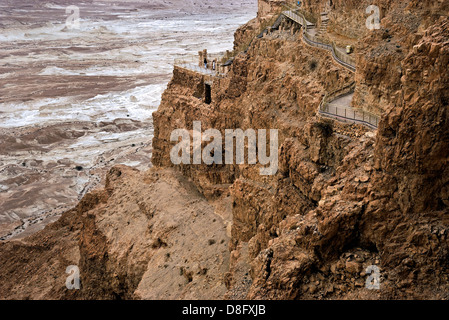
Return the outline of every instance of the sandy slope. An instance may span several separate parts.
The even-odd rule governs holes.
[[[74,205],[87,192],[101,183],[106,171],[114,164],[126,164],[143,170],[151,166],[152,113],[158,106],[162,92],[171,76],[173,59],[185,55],[191,55],[206,47],[216,52],[232,48],[233,31],[256,13],[256,1],[251,0],[235,3],[223,1],[190,1],[93,1],[79,2],[81,23],[79,30],[68,30],[65,25],[67,5],[73,5],[74,1],[0,1],[0,240],[14,236],[23,236],[40,229],[47,223],[56,219],[61,212]]]

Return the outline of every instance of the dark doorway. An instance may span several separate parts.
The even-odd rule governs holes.
[[[205,102],[206,104],[210,104],[211,102],[211,85],[207,84],[205,84]]]

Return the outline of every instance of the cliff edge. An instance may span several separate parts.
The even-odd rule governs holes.
[[[87,194],[77,207],[65,213],[61,219],[38,233],[20,241],[5,241],[0,244],[0,297],[10,299],[26,298],[125,299],[242,299],[448,299],[449,223],[449,74],[449,1],[385,0],[375,1],[382,13],[380,29],[367,30],[365,25],[367,1],[303,1],[302,10],[313,19],[325,11],[329,19],[326,35],[338,44],[353,44],[356,67],[355,73],[336,62],[331,52],[308,45],[302,40],[303,34],[293,22],[284,20],[277,29],[257,37],[282,11],[280,1],[259,0],[259,17],[237,30],[233,62],[226,76],[214,78],[176,65],[158,111],[154,113],[153,169],[142,173],[123,166],[112,168],[107,177],[106,189]],[[260,175],[260,165],[236,164],[218,164],[174,165],[170,157],[172,131],[185,128],[192,136],[194,121],[201,121],[203,130],[212,128],[224,133],[226,129],[277,129],[279,133],[279,170],[272,176]],[[376,129],[324,117],[318,111],[325,95],[351,85],[355,87],[351,108],[378,114],[380,121]],[[70,265],[80,266],[81,290],[67,290],[65,268]],[[365,285],[373,267],[379,272],[380,288],[372,290]]]

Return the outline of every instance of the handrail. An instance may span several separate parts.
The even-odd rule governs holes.
[[[281,14],[302,25],[303,29],[307,30],[309,26],[314,26],[315,24],[307,20],[304,15],[295,8],[285,5],[283,7],[287,10],[282,11]]]
[[[283,14],[287,17],[294,21],[295,21],[303,26],[303,28],[307,29],[308,23],[308,21],[301,15],[299,15],[290,10],[288,11],[284,11]]]
[[[327,106],[327,109],[323,110],[319,110],[320,114],[333,118],[344,121],[348,121],[361,124],[366,126],[372,129],[378,129],[379,117],[366,112],[362,110],[353,109],[349,110],[345,108],[339,108],[338,106]],[[332,107],[333,111],[332,113],[331,107]]]
[[[332,46],[328,44],[317,41],[316,42],[316,37],[312,35],[307,31],[304,31],[303,34],[303,39],[311,46],[322,48],[327,50],[332,51]]]
[[[223,74],[213,70],[206,69],[197,65],[193,64],[175,64],[176,67],[185,69],[196,72],[202,74],[211,76],[216,77],[223,77]]]
[[[322,100],[319,109],[323,109],[326,102],[327,104],[327,100],[331,99],[332,101],[347,94],[352,93],[353,93],[355,89],[356,83],[357,82],[353,81],[351,83],[343,87],[333,91],[329,93],[326,93],[324,98]]]
[[[217,77],[222,77],[226,75],[226,70],[220,62],[223,56],[219,54],[215,54],[209,55],[208,53],[208,62],[215,60],[216,64],[215,70],[209,67],[213,64],[209,63],[208,69],[201,65],[199,65],[198,57],[192,56],[174,59],[174,66],[175,66],[189,70],[206,75]]]
[[[366,111],[354,109],[350,110],[346,107],[340,108],[337,106],[330,106],[329,103],[339,98],[354,92],[355,88],[355,80],[347,85],[330,93],[326,93],[319,105],[318,112],[323,115],[343,120],[347,120],[365,125],[373,129],[377,129],[379,120],[379,116]],[[282,12],[273,25],[279,22],[281,17],[284,16],[302,25],[303,29],[303,39],[308,45],[324,49],[331,51],[334,60],[354,72],[356,71],[354,58],[341,54],[334,42],[326,43],[320,42],[318,38],[308,32],[308,25],[314,25],[307,20],[301,12],[293,13],[297,10],[288,10]],[[199,61],[195,57],[176,59],[174,64],[179,67],[195,71],[204,74],[217,77],[221,77],[226,74],[219,72],[219,64],[217,64],[217,70],[206,69],[199,65]],[[266,28],[258,37],[262,36],[267,30]],[[218,62],[221,59],[215,59]],[[331,107],[335,110],[332,112]]]
[[[335,43],[336,42],[332,42],[332,48],[336,59],[340,61],[340,63],[346,64],[349,67],[355,71],[355,59],[352,57],[342,54],[341,53],[338,49]]]
[[[337,99],[342,97],[353,93],[355,88],[355,80],[348,85],[342,88],[335,90],[331,93],[327,93],[323,98],[319,106],[318,112],[326,116],[343,120],[348,120],[354,122],[359,123],[368,127],[372,129],[377,129],[380,120],[379,116],[369,112],[363,110],[357,109],[348,110],[346,107],[330,106],[328,104]]]
[[[354,59],[347,56],[341,55],[340,51],[337,48],[334,42],[328,44],[318,41],[317,37],[312,35],[307,31],[303,31],[303,38],[308,45],[324,49],[331,51],[334,60],[354,73],[356,70],[355,63]]]
[[[355,62],[354,58],[341,54],[336,45],[334,41],[326,44],[324,39],[319,39],[315,36],[311,35],[308,31],[308,25],[315,25],[308,21],[302,13],[295,9],[289,6],[285,5],[284,6],[287,10],[282,12],[281,14],[303,26],[303,38],[308,45],[321,48],[331,51],[334,60],[354,73],[356,71]]]
[[[281,6],[287,11],[291,11],[299,15],[307,22],[311,25],[315,25],[315,23],[311,21],[307,20],[307,19],[304,13],[303,13],[304,11],[297,6],[292,6],[291,4],[287,4],[285,3]],[[313,20],[317,20],[315,19],[317,18],[313,17],[312,16]]]

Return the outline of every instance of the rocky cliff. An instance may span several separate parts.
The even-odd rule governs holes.
[[[204,101],[206,76],[176,66],[171,81],[154,116],[153,169],[143,174],[122,166],[111,169],[105,189],[89,194],[57,222],[29,238],[0,244],[0,297],[5,298],[190,298],[311,299],[448,298],[449,207],[449,77],[447,70],[449,59],[449,1],[375,1],[382,10],[381,29],[367,32],[365,25],[367,1],[304,1],[304,9],[314,14],[329,9],[330,27],[339,38],[356,41],[356,74],[335,63],[330,53],[304,44],[301,33],[284,26],[260,39],[253,39],[246,52],[237,53],[228,76],[213,80],[210,105]],[[177,128],[192,131],[193,121],[201,121],[203,130],[214,128],[223,133],[227,129],[279,129],[279,170],[275,176],[259,175],[260,165],[172,165],[170,133]],[[353,106],[378,113],[382,118],[377,131],[317,116],[317,109],[324,94],[349,85],[354,80],[356,84]],[[237,31],[235,49],[259,32],[266,19],[279,9],[279,2],[260,0],[259,17]],[[81,290],[69,291],[64,287],[67,265],[79,265],[82,282]],[[380,290],[368,290],[365,286],[369,265],[380,269]]]

